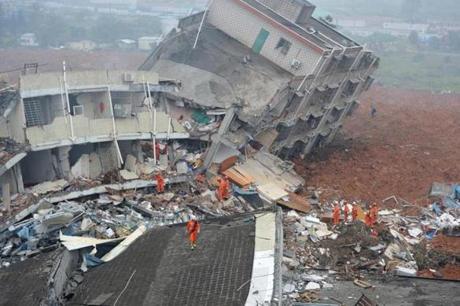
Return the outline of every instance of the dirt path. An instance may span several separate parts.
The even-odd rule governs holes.
[[[307,181],[307,185],[335,190],[325,194],[329,196],[336,194],[350,198],[370,201],[379,200],[395,195],[410,201],[423,202],[433,182],[460,182],[460,95],[437,95],[427,92],[378,87],[375,87],[362,98],[362,105],[346,123],[343,130],[343,137],[338,137],[332,146],[314,156],[297,167]],[[376,103],[378,112],[376,118],[372,119],[369,114],[371,100]]]

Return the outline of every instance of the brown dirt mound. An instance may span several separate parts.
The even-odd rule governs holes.
[[[458,122],[460,115],[460,94],[441,95],[423,91],[416,91],[378,87],[375,87],[363,97],[361,108],[345,124],[342,139],[338,138],[333,145],[311,157],[308,161],[298,162],[296,169],[305,177],[307,186],[329,189],[325,196],[342,196],[352,199],[359,199],[369,201],[378,201],[394,195],[419,204],[425,203],[426,196],[433,182],[460,182],[460,126]],[[376,118],[371,118],[369,114],[371,100],[376,103],[378,112]]]

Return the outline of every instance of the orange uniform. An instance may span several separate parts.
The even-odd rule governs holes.
[[[340,222],[340,209],[338,205],[335,205],[333,212],[333,223],[334,225],[338,225]]]
[[[357,220],[358,212],[358,208],[356,204],[353,204],[352,211],[352,220],[355,221]]]
[[[372,226],[372,220],[370,212],[367,212],[365,216],[365,224],[370,227]]]
[[[378,217],[378,208],[376,204],[373,204],[372,208],[370,210],[370,221],[373,226],[377,221]]]
[[[189,234],[189,238],[192,249],[196,247],[196,243],[198,236],[199,231],[200,233],[200,225],[198,221],[193,219],[189,221],[186,226],[188,234]]]
[[[165,189],[165,181],[162,175],[161,174],[157,174],[155,177],[157,182],[157,184],[156,188],[158,193],[163,193]]]
[[[225,178],[218,178],[219,185],[216,193],[218,200],[222,202],[223,201],[229,197],[229,183],[227,179]]]
[[[347,203],[345,203],[344,208],[344,216],[345,222],[349,222],[348,221],[349,208]]]

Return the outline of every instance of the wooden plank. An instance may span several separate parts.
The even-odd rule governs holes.
[[[253,183],[253,181],[251,177],[244,176],[233,168],[232,168],[223,172],[223,174],[227,176],[232,182],[236,184],[240,187],[246,187]]]
[[[282,199],[278,200],[277,204],[281,205],[281,206],[295,210],[300,212],[305,213],[309,212],[311,208],[309,202],[301,196],[298,195],[294,193],[289,193],[289,201],[285,201]]]
[[[220,172],[222,173],[227,170],[229,169],[236,164],[237,158],[237,156],[231,156],[223,161],[220,166]]]

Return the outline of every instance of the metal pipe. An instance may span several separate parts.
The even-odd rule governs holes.
[[[214,0],[210,0],[208,4],[205,9],[202,20],[201,21],[198,31],[193,47],[193,49],[195,49],[197,45],[200,34],[202,30],[202,28],[204,24],[205,19],[209,10],[209,8],[212,4]]]
[[[71,133],[71,139],[74,140],[75,138],[73,122],[73,117],[70,110],[70,103],[68,89],[66,75],[66,63],[67,62],[63,61],[63,74],[64,88],[66,99],[67,108],[67,112],[69,117]]]

